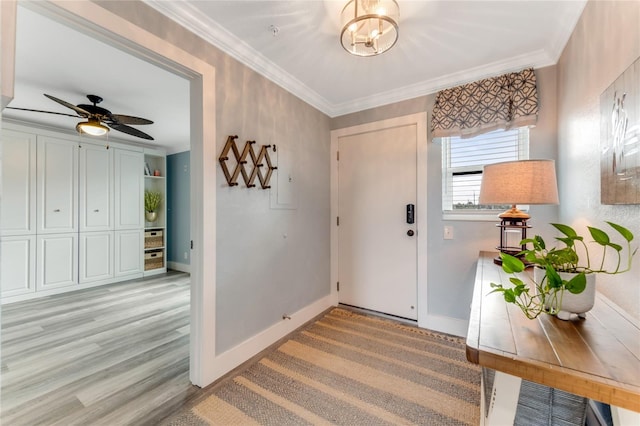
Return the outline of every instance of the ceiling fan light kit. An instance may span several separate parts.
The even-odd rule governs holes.
[[[103,125],[96,119],[89,118],[87,122],[79,122],[76,126],[76,130],[78,133],[91,135],[92,136],[102,136],[109,132],[109,128]]]
[[[60,115],[74,117],[79,117],[87,120],[76,124],[76,132],[93,136],[103,136],[109,132],[110,128],[140,138],[148,140],[154,140],[153,137],[129,125],[146,125],[153,124],[153,121],[143,118],[133,116],[118,114],[113,114],[107,109],[97,106],[104,99],[96,95],[87,95],[87,97],[92,104],[82,104],[74,105],[68,102],[47,94],[43,95],[49,99],[74,111],[76,115],[62,113],[56,112],[24,108],[8,107],[8,109]]]
[[[396,0],[350,0],[343,9],[341,15],[342,28],[341,33],[341,43],[345,50],[353,55],[366,57],[378,55],[390,49],[396,44],[398,37],[399,6]]]

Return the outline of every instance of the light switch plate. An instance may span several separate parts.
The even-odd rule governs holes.
[[[444,226],[444,239],[447,240],[452,240],[453,238],[453,227],[451,226]]]

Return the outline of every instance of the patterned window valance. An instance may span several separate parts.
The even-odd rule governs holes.
[[[535,74],[533,68],[524,70],[495,77],[440,91],[437,95],[432,118],[432,137],[438,137],[457,136],[470,137],[498,129],[505,129],[536,124],[538,109],[538,99]]]

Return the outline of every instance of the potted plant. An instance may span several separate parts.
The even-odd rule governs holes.
[[[160,191],[145,190],[144,197],[145,217],[148,222],[155,222],[157,219],[157,210],[160,205],[162,201],[162,195]]]
[[[541,236],[523,240],[520,244],[530,244],[528,249],[518,254],[525,260],[503,253],[499,254],[503,260],[502,269],[509,274],[512,287],[505,287],[501,284],[491,283],[494,292],[502,293],[506,302],[516,304],[528,318],[534,319],[544,312],[565,320],[569,319],[572,313],[584,318],[586,312],[592,308],[595,298],[595,274],[619,274],[631,270],[632,260],[638,249],[632,250],[631,242],[635,236],[627,229],[612,222],[605,222],[625,240],[622,245],[613,242],[606,232],[598,228],[588,227],[589,232],[595,244],[602,248],[600,262],[596,264],[592,259],[587,242],[569,225],[551,223],[563,236],[555,238],[565,246],[548,248]],[[613,252],[617,256],[613,267],[606,263],[606,255]],[[534,266],[533,278],[530,274],[520,275],[529,264]]]

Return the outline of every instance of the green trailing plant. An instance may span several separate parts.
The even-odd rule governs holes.
[[[554,223],[550,224],[564,236],[556,237],[564,246],[548,248],[543,238],[539,236],[521,241],[521,245],[527,244],[529,248],[519,253],[517,257],[501,253],[502,269],[510,275],[511,288],[497,283],[491,283],[492,292],[502,293],[506,302],[516,304],[530,320],[537,317],[543,312],[554,315],[558,312],[555,307],[561,306],[564,289],[575,295],[583,292],[586,286],[586,274],[597,273],[615,275],[631,270],[633,257],[639,248],[632,249],[631,243],[635,237],[628,229],[611,222],[605,222],[624,240],[622,244],[615,243],[604,230],[593,227],[588,227],[589,232],[601,256],[601,261],[597,264],[593,261],[589,245],[574,229],[567,225]],[[529,264],[541,268],[545,271],[544,278],[537,283],[530,274],[521,274]],[[563,279],[560,275],[561,271],[575,274],[571,279]],[[607,255],[612,253],[614,257],[613,263],[606,263]]]
[[[162,200],[162,195],[160,191],[145,190],[144,197],[144,204],[146,212],[155,212],[161,204]]]

